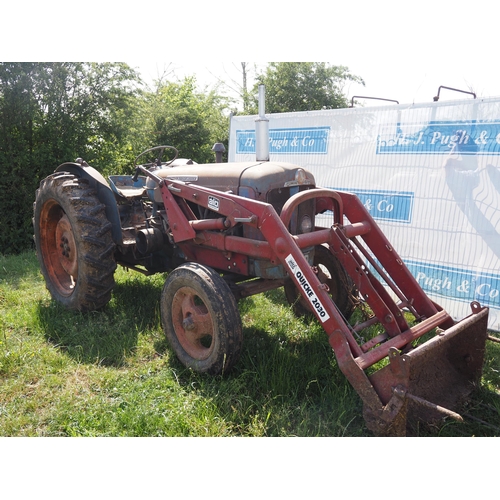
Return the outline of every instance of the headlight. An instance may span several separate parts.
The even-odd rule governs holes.
[[[312,228],[312,221],[310,216],[308,215],[304,215],[301,220],[300,223],[300,230],[302,234],[306,233],[311,232]]]
[[[314,184],[314,181],[307,178],[307,174],[306,173],[302,168],[298,168],[295,173],[294,180],[291,180],[284,183],[284,187],[289,187],[307,184],[305,185],[310,185]]]
[[[307,179],[306,174],[304,170],[299,168],[296,172],[295,176],[295,180],[299,185],[303,184],[306,180]]]

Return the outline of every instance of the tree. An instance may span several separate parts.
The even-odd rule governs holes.
[[[256,71],[255,63],[242,62],[238,63],[232,62],[228,67],[222,62],[222,69],[215,73],[210,72],[217,82],[215,89],[219,93],[223,92],[228,96],[225,104],[232,105],[235,113],[237,112],[237,102],[240,101],[243,109],[243,113],[247,113],[251,104],[251,92],[248,90],[249,80]]]
[[[343,108],[348,106],[348,100],[344,92],[344,86],[348,81],[365,84],[361,77],[351,74],[348,68],[344,66],[331,66],[327,63],[321,62],[270,62],[264,72],[257,75],[253,98],[254,104],[253,113],[257,112],[257,94],[259,85],[264,84],[266,88],[266,112],[275,113]]]
[[[113,142],[119,143],[126,127],[119,116],[126,109],[139,77],[127,65],[110,63],[61,63],[0,63],[0,193],[0,253],[15,253],[31,246],[33,229],[31,225],[32,209],[35,192],[40,180],[65,161],[74,161],[79,155],[98,167],[115,160],[110,148],[105,147]]]
[[[190,158],[199,163],[214,162],[214,154],[211,149],[215,142],[224,142],[227,146],[229,122],[228,113],[229,100],[219,95],[213,90],[206,93],[198,92],[196,88],[196,81],[194,77],[188,77],[180,82],[169,82],[161,84],[155,92],[145,96],[146,104],[142,112],[145,126],[144,135],[148,141],[147,147],[158,145],[170,145],[177,148],[181,157]]]

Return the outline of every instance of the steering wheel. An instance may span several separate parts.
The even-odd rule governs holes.
[[[144,151],[136,157],[134,163],[137,167],[137,160],[142,156],[148,153],[159,150],[160,152],[154,163],[157,166],[162,166],[162,157],[165,149],[171,149],[175,151],[175,155],[174,158],[165,163],[164,166],[168,166],[173,163],[178,156],[178,151],[175,147],[163,145],[164,146],[157,146]]]

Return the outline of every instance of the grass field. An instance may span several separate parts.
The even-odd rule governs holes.
[[[164,339],[159,314],[159,299],[165,275],[147,277],[118,268],[112,301],[103,311],[83,314],[66,311],[51,300],[43,282],[34,253],[28,252],[18,256],[0,257],[0,436],[316,436],[344,437],[371,436],[364,424],[361,401],[340,371],[324,331],[317,323],[294,318],[281,290],[245,299],[239,305],[244,327],[244,344],[241,359],[230,374],[214,377],[195,373],[181,366]],[[446,420],[440,426],[420,429],[419,436],[500,436],[500,344],[488,342],[482,385],[467,409],[465,423]]]

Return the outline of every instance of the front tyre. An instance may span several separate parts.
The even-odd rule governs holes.
[[[51,296],[68,309],[83,311],[95,310],[102,307],[109,302],[114,284],[114,272],[116,268],[114,257],[115,246],[111,234],[111,225],[105,214],[105,206],[98,200],[96,192],[87,179],[82,179],[66,172],[58,172],[44,179],[36,193],[33,220],[36,249],[42,273]]]
[[[217,272],[206,266],[194,263],[187,263],[176,268],[168,276],[161,295],[161,314],[164,331],[170,344],[181,363],[196,371],[216,375],[230,370],[239,358],[242,344],[242,329],[241,320],[236,300],[228,285]]]

